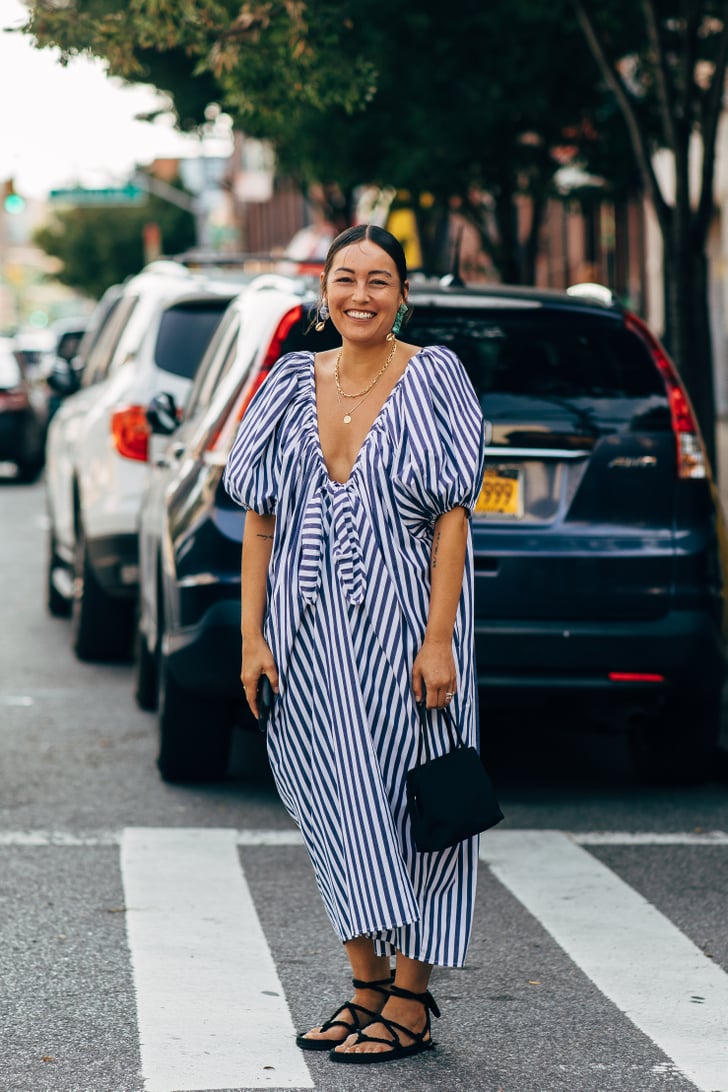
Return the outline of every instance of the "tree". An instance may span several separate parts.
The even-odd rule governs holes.
[[[715,463],[715,405],[708,295],[707,238],[712,216],[716,139],[723,102],[728,46],[728,2],[724,0],[641,0],[638,5],[621,0],[570,0],[602,79],[618,105],[626,125],[633,156],[660,227],[664,250],[666,340],[685,380],[702,427],[711,460]],[[672,184],[659,180],[655,167],[655,155],[660,149],[668,153],[672,168]],[[693,155],[700,165],[697,192],[691,193],[690,165]]]
[[[319,192],[331,198],[327,213],[335,222],[348,220],[354,188],[367,181],[410,191],[428,226],[423,235],[436,253],[440,225],[453,198],[478,231],[483,245],[505,280],[532,282],[541,215],[560,161],[553,152],[568,131],[571,143],[580,146],[587,116],[596,103],[595,80],[576,25],[536,0],[521,0],[508,6],[479,4],[474,0],[422,0],[416,5],[394,5],[388,0],[249,0],[153,0],[70,0],[61,6],[54,0],[30,0],[29,30],[41,44],[57,44],[66,58],[84,51],[106,58],[111,72],[127,79],[151,78],[174,96],[179,117],[195,115],[183,66],[197,59],[196,72],[216,82],[219,99],[248,134],[273,140],[282,169],[304,186],[322,182]],[[524,195],[531,199],[530,237],[524,246],[518,232],[517,203]],[[435,253],[428,264],[437,269]]]
[[[128,276],[139,271],[145,262],[143,235],[145,224],[152,223],[158,224],[165,252],[172,253],[182,251],[193,245],[195,240],[194,218],[188,213],[150,195],[143,206],[110,208],[106,207],[77,207],[58,211],[50,222],[35,233],[34,240],[45,252],[61,260],[62,267],[57,276],[60,281],[96,299],[112,284],[121,282]]]

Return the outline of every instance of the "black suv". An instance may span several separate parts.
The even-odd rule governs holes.
[[[693,780],[707,776],[717,745],[725,667],[725,534],[719,503],[690,403],[664,350],[640,320],[587,287],[562,293],[503,287],[466,288],[414,282],[409,297],[414,310],[405,337],[415,344],[446,344],[463,359],[486,417],[487,464],[473,521],[477,658],[482,700],[500,706],[514,702],[573,710],[576,705],[614,728],[629,728],[640,773],[649,780]],[[225,769],[233,706],[240,704],[239,563],[244,514],[234,506],[221,485],[224,463],[251,392],[279,353],[303,347],[322,348],[321,335],[306,334],[316,287],[297,280],[263,278],[230,307],[238,310],[236,343],[225,342],[225,369],[212,353],[195,380],[199,387],[206,371],[225,375],[184,447],[184,456],[169,486],[159,541],[167,547],[157,569],[164,590],[153,597],[163,614],[152,628],[161,665],[161,772],[171,779],[221,776]]]

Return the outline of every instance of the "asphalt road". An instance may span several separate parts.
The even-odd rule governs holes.
[[[634,777],[624,741],[542,722],[538,716],[488,718],[483,733],[507,821],[482,839],[482,864],[470,959],[465,971],[436,971],[431,987],[443,1013],[433,1030],[439,1048],[427,1056],[389,1066],[345,1069],[291,1047],[291,1031],[320,1021],[348,995],[346,961],[321,907],[305,851],[276,796],[258,736],[237,737],[231,775],[223,784],[186,788],[163,785],[155,771],[155,716],[138,711],[132,697],[132,667],[81,665],[71,654],[67,622],[50,618],[44,610],[45,517],[43,488],[0,480],[0,1027],[0,1092],[162,1092],[294,1088],[323,1092],[440,1089],[449,1092],[728,1092],[728,786],[720,769],[706,786],[680,790],[645,789]]]

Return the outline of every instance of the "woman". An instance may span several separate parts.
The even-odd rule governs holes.
[[[257,687],[265,674],[277,693],[267,735],[270,761],[282,801],[302,831],[327,913],[344,946],[353,972],[354,995],[327,1021],[296,1039],[302,1049],[330,1051],[331,1060],[343,1063],[383,1062],[431,1049],[430,1012],[440,1015],[427,987],[433,965],[462,966],[469,938],[476,879],[477,838],[437,854],[415,851],[405,804],[405,774],[417,762],[419,737],[416,702],[438,711],[450,705],[464,737],[477,744],[477,698],[472,625],[472,558],[469,517],[480,487],[483,458],[483,423],[479,405],[461,362],[445,347],[420,348],[397,339],[407,308],[408,285],[404,252],[396,239],[381,228],[359,224],[332,242],[321,279],[318,321],[332,321],[341,337],[341,349],[321,353],[295,352],[279,360],[246,413],[226,470],[226,489],[247,510],[242,563],[243,683],[252,712],[257,715]],[[429,715],[440,753],[449,749],[441,715]]]

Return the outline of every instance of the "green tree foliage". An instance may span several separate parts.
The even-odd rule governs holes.
[[[347,220],[352,190],[363,182],[391,185],[417,195],[434,195],[436,205],[428,214],[432,237],[453,199],[475,226],[503,279],[531,281],[541,212],[560,161],[553,150],[567,142],[579,149],[595,127],[588,120],[598,101],[592,65],[575,22],[537,0],[487,5],[475,0],[422,0],[416,5],[392,4],[390,0],[254,0],[241,4],[236,0],[107,0],[30,0],[29,30],[41,44],[57,44],[66,58],[83,51],[106,58],[111,72],[128,79],[149,79],[172,93],[179,117],[200,117],[213,79],[219,100],[248,134],[273,140],[283,170],[304,185],[317,181],[332,198],[331,219]],[[524,248],[517,232],[516,203],[523,194],[533,198],[531,237]],[[200,83],[197,105],[183,67],[194,62]]]
[[[111,284],[118,283],[141,269],[144,264],[143,230],[146,224],[156,223],[160,230],[164,253],[176,253],[191,247],[195,239],[195,225],[192,215],[154,197],[149,197],[144,205],[128,207],[78,207],[59,210],[50,222],[35,233],[34,240],[45,252],[57,258],[63,264],[57,279],[93,298],[98,298]]]
[[[638,177],[654,203],[665,245],[665,286],[668,335],[712,449],[713,399],[705,246],[712,205],[715,142],[728,53],[728,2],[721,0],[533,0],[485,3],[480,0],[423,0],[411,5],[382,0],[59,0],[29,0],[29,30],[41,45],[58,44],[66,57],[82,51],[105,58],[112,73],[131,80],[150,79],[171,93],[181,118],[200,118],[211,90],[247,133],[274,140],[282,167],[304,184],[316,180],[332,198],[331,218],[346,219],[353,187],[363,182],[379,182],[436,198],[429,217],[433,240],[443,211],[454,200],[479,230],[483,245],[506,280],[531,280],[540,218],[565,146],[618,189]],[[702,156],[700,193],[692,205],[689,191],[688,152],[695,142]],[[653,158],[657,149],[666,149],[674,166],[674,194],[658,181]],[[531,234],[525,244],[518,238],[516,208],[525,195],[532,210]]]

